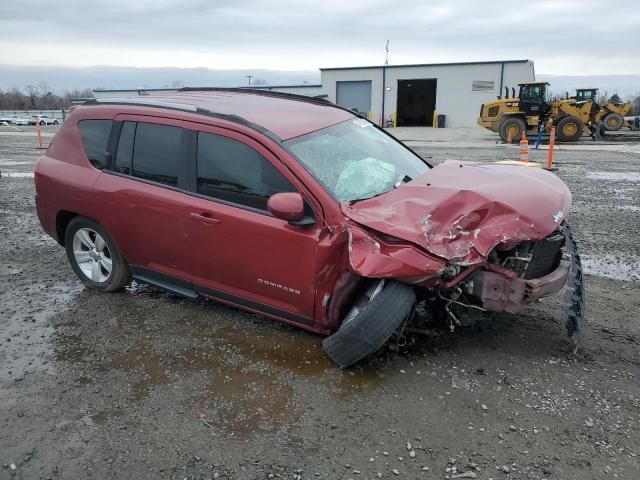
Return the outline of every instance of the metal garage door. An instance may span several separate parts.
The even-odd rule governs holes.
[[[371,81],[336,81],[337,93],[337,104],[350,109],[357,109],[358,112],[365,115],[371,110]]]

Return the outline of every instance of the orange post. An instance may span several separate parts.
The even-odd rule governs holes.
[[[509,130],[506,142],[508,144],[512,144],[513,138],[512,140],[512,135],[511,130]]]
[[[520,161],[523,162],[528,162],[528,152],[529,154],[528,141],[526,135],[526,134],[523,130],[522,135],[520,142]]]
[[[555,171],[558,169],[557,168],[553,166],[553,153],[555,142],[555,126],[553,126],[550,133],[549,148],[548,154],[547,165],[544,169],[551,171]]]
[[[38,149],[42,149],[46,148],[43,146],[42,133],[40,123],[39,121],[36,122],[36,126],[38,141]]]

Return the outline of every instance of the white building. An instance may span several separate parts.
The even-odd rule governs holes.
[[[253,88],[322,97],[347,108],[354,109],[380,125],[409,126],[432,126],[437,115],[444,115],[446,119],[445,127],[474,127],[482,103],[505,95],[505,88],[517,90],[517,83],[535,80],[534,62],[530,60],[504,60],[499,61],[398,65],[330,68],[321,68],[321,85],[257,86]],[[98,98],[144,95],[159,90],[94,90],[94,95]],[[175,89],[159,89],[163,91],[175,91]]]

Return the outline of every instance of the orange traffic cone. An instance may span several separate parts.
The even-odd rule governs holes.
[[[523,162],[528,162],[528,158],[529,150],[528,141],[526,135],[526,134],[523,130],[522,135],[520,142],[520,161]]]

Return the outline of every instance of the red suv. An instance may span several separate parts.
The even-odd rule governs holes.
[[[328,355],[341,366],[351,365],[378,349],[392,337],[401,343],[406,332],[420,331],[431,314],[454,329],[465,312],[515,312],[528,303],[563,288],[568,279],[567,308],[569,334],[576,342],[582,329],[584,307],[580,261],[564,218],[572,201],[567,187],[553,174],[539,169],[448,161],[434,167],[377,126],[347,110],[322,100],[292,95],[235,89],[184,89],[180,92],[134,99],[93,100],[75,109],[64,123],[35,169],[37,212],[43,228],[65,248],[73,270],[88,287],[108,292],[121,289],[133,278],[193,299],[200,295],[246,309],[328,336],[322,343]],[[414,315],[416,303],[424,300],[430,315]]]

